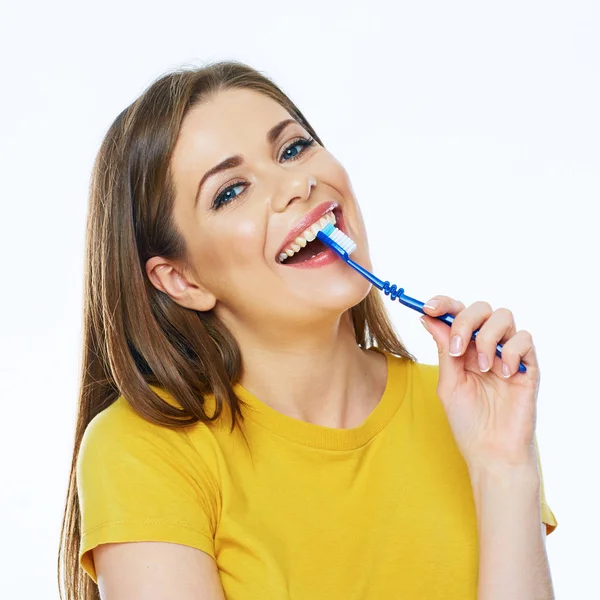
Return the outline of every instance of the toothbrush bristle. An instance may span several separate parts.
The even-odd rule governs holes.
[[[345,251],[349,255],[356,250],[357,246],[355,242],[340,230],[330,223],[329,223],[322,229],[322,233],[329,237]]]

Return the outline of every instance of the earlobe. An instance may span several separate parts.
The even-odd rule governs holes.
[[[146,262],[146,272],[149,279],[154,286],[160,291],[166,294],[173,300],[182,306],[195,310],[202,311],[207,311],[212,309],[216,303],[216,299],[213,294],[200,285],[191,282],[171,263],[160,257],[153,257]]]

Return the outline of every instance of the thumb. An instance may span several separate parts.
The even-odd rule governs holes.
[[[440,372],[439,375],[439,386],[448,389],[452,389],[464,378],[465,360],[465,353],[457,357],[450,356],[449,351],[450,338],[451,328],[445,323],[435,318],[424,315],[419,319],[423,325],[433,338],[437,346],[438,350]]]

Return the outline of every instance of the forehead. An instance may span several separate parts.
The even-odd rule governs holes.
[[[192,157],[196,165],[201,161],[214,162],[236,153],[241,153],[258,143],[266,143],[265,136],[268,130],[283,119],[290,118],[288,111],[274,100],[258,92],[244,89],[218,91],[214,96],[191,109],[183,121],[173,157],[173,161],[178,163],[180,167],[185,167],[186,159]]]

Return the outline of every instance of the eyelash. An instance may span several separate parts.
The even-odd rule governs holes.
[[[249,185],[242,181],[238,181],[224,188],[215,198],[212,208],[216,210],[236,199],[240,196],[242,192],[230,200],[225,200],[223,199],[226,194],[233,189],[241,185],[245,185],[245,186]],[[307,138],[301,137],[295,140],[294,140],[285,148],[284,153],[296,146],[302,146],[302,150],[293,157],[288,158],[285,162],[289,162],[295,160],[303,154],[306,150],[308,148],[314,145],[315,141],[312,137]]]

